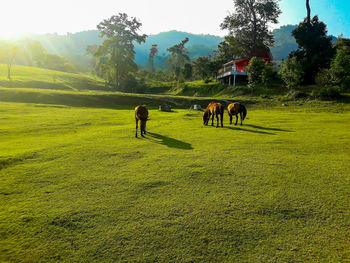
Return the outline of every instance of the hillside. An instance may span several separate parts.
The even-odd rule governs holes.
[[[297,48],[297,44],[294,38],[293,36],[292,38],[291,32],[298,26],[296,25],[287,25],[274,30],[273,32],[275,43],[274,47],[271,48],[271,51],[275,60],[281,60],[287,58],[288,54],[292,51],[296,50]]]
[[[180,42],[187,36],[190,40],[187,46],[190,52],[191,57],[204,56],[215,50],[218,44],[223,41],[223,38],[217,36],[207,35],[199,35],[176,31],[170,31],[148,36],[146,42],[140,45],[135,44],[135,49],[136,53],[135,62],[142,66],[147,62],[150,47],[154,44],[158,44],[159,54],[155,61],[156,65],[162,64],[166,60],[167,54],[166,49]],[[86,47],[89,45],[100,45],[102,41],[97,30],[89,30],[73,34],[69,33],[66,35],[51,34],[35,35],[27,35],[11,38],[10,41],[19,43],[27,39],[39,41],[48,52],[51,53],[60,55],[68,59],[71,63],[76,64],[78,63],[80,66],[84,66],[88,65],[88,57],[86,54]]]
[[[217,49],[217,45],[224,40],[222,37],[210,35],[198,35],[174,30],[170,31],[148,36],[146,42],[140,45],[135,45],[136,56],[135,61],[138,65],[143,66],[147,63],[150,47],[154,44],[158,44],[159,53],[155,60],[155,65],[159,66],[163,65],[168,56],[166,49],[188,37],[189,41],[187,45],[191,58],[195,58],[199,56],[204,56]],[[69,60],[73,64],[85,67],[88,65],[89,58],[86,54],[86,48],[88,45],[101,44],[102,40],[99,36],[98,30],[89,30],[77,33],[64,35],[53,34],[33,35],[27,35],[11,38],[10,41],[19,43],[27,39],[38,40],[49,53],[57,54],[62,56]],[[288,25],[274,30],[273,34],[275,38],[275,45],[271,50],[276,61],[286,58],[290,52],[296,49],[297,45],[294,39],[291,35],[291,32],[297,25]]]
[[[13,88],[24,88],[45,89],[64,90],[68,91],[89,90],[111,90],[107,87],[105,87],[104,81],[96,76],[96,78],[90,75],[67,73],[59,71],[23,66],[13,66],[11,71],[12,79],[10,82],[7,78],[7,65],[0,65],[0,87]]]

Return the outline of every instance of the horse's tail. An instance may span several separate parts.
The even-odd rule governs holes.
[[[247,113],[246,107],[243,105],[241,105],[241,111],[243,115],[243,121],[246,117]]]

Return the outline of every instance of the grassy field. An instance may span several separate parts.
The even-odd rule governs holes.
[[[88,105],[56,103],[46,104],[46,99],[35,103],[3,102],[0,106],[0,262],[113,262],[117,261],[170,262],[350,262],[349,202],[350,190],[350,112],[337,105],[329,105],[330,113],[323,108],[319,113],[313,105],[268,108],[248,106],[248,117],[244,126],[230,127],[225,114],[225,128],[202,127],[201,112],[177,109],[173,112],[167,113],[151,110],[146,138],[134,138],[135,124],[131,107],[97,107],[92,103]],[[3,88],[1,96],[10,90]]]

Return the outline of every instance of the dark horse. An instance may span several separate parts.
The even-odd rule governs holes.
[[[135,112],[136,128],[136,132],[135,137],[137,138],[138,123],[140,122],[140,125],[141,135],[143,138],[145,133],[146,135],[146,123],[148,119],[148,111],[145,105],[140,105],[135,108]]]
[[[223,126],[223,121],[224,107],[219,103],[215,103],[213,102],[209,104],[204,113],[203,118],[203,124],[207,126],[211,116],[212,116],[212,127],[213,125],[214,119],[214,115],[216,116],[217,122],[217,128],[219,125],[219,116],[220,114],[221,126],[222,128]]]
[[[245,106],[237,102],[238,103],[233,103],[229,104],[227,109],[229,117],[230,117],[230,124],[232,124],[232,116],[235,115],[236,117],[236,121],[235,125],[237,125],[238,119],[238,114],[240,114],[241,124],[242,126],[242,123],[245,118],[247,114],[247,110],[246,110]]]

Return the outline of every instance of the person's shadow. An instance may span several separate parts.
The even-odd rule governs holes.
[[[156,133],[148,132],[147,131],[146,138],[157,143],[165,145],[171,148],[175,148],[179,149],[188,150],[194,149],[191,145],[191,144],[178,140],[161,135]]]

